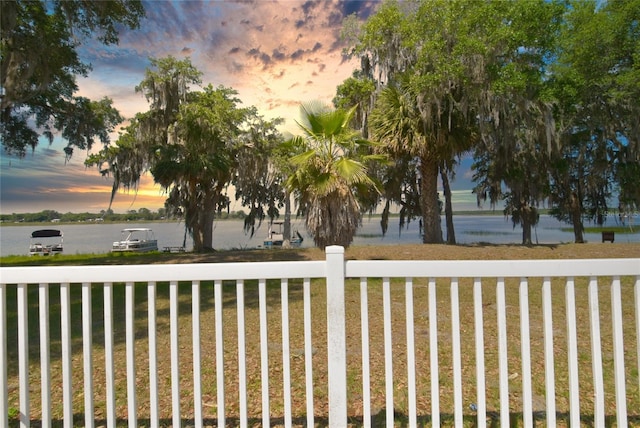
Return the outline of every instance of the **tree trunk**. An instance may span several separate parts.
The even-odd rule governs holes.
[[[454,245],[456,244],[455,232],[454,227],[453,219],[452,200],[451,190],[449,180],[449,178],[444,169],[441,169],[441,177],[443,185],[443,189],[445,198],[445,208],[446,228],[447,244]]]
[[[532,232],[531,207],[527,202],[523,202],[521,207],[522,215],[522,245],[532,245]]]
[[[201,228],[199,222],[194,225],[194,226],[192,230],[193,248],[194,252],[202,252],[203,250],[203,237]]]
[[[283,239],[290,242],[291,236],[291,209],[290,194],[288,190],[285,190],[285,214],[283,228]]]
[[[570,197],[571,220],[573,225],[574,235],[574,239],[575,243],[584,243],[584,235],[583,237],[584,228],[582,220],[582,213],[580,204],[578,199],[573,192]]]
[[[584,237],[583,233],[584,227],[582,223],[582,219],[581,218],[577,221],[577,223],[575,219],[573,224],[574,236],[574,242],[577,243],[584,243]]]
[[[213,222],[215,214],[215,201],[208,197],[206,197],[201,206],[198,206],[197,221],[193,228],[194,252],[201,252],[213,250]]]
[[[438,202],[437,184],[438,170],[439,172],[438,163],[434,160],[426,158],[422,158],[420,167],[421,177],[421,195],[422,213],[424,226],[423,243],[443,243],[442,236],[440,214],[440,210]]]
[[[532,245],[532,227],[531,223],[527,220],[523,220],[522,229],[522,244],[527,246]]]
[[[213,250],[213,223],[215,215],[215,211],[212,206],[212,208],[203,213],[203,226],[202,224],[203,232],[203,251],[209,251]]]

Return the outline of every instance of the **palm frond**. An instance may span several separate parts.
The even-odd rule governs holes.
[[[371,182],[371,180],[367,174],[367,168],[361,163],[355,160],[346,158],[340,158],[335,164],[335,169],[339,176],[341,178],[349,185],[357,183]]]
[[[309,150],[307,150],[307,151],[291,157],[290,160],[291,163],[298,166],[306,164],[314,157],[317,156],[317,151],[313,149]]]

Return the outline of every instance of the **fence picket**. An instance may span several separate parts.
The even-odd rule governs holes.
[[[405,304],[407,353],[407,376],[408,412],[409,426],[414,428],[417,427],[416,383],[416,372],[415,367],[414,318],[413,285],[412,278],[405,278]]]
[[[258,284],[259,300],[260,328],[260,340],[261,362],[261,382],[262,404],[262,425],[266,427],[270,426],[269,384],[268,341],[268,326],[267,309],[266,286],[266,279],[260,279]]]
[[[157,343],[157,310],[156,306],[157,290],[156,282],[152,281],[147,283],[148,319],[148,335],[149,341],[148,345],[149,361],[149,376],[150,424],[152,428],[159,428],[158,380],[157,370],[158,366]]]
[[[532,389],[531,368],[530,343],[530,327],[529,308],[528,285],[527,278],[522,277],[520,281],[520,304],[521,342],[522,386],[523,418],[525,427],[533,427]]]
[[[201,350],[200,305],[201,301],[200,294],[200,281],[192,281],[192,326],[193,370],[193,385],[194,389],[193,393],[194,407],[194,422],[196,428],[203,428],[202,389],[201,380],[202,376],[201,371]]]
[[[598,290],[598,282],[596,277],[591,277],[588,285],[589,299],[590,324],[592,371],[594,388],[594,426],[605,426],[604,391],[602,361],[599,303]]]
[[[476,388],[477,392],[476,403],[477,427],[481,428],[486,426],[486,396],[485,373],[484,344],[483,310],[482,287],[482,283],[480,278],[475,278],[473,287],[474,299],[474,313],[476,360]]]
[[[313,378],[313,351],[311,312],[311,278],[304,278],[303,283],[304,326],[305,366],[306,401],[306,410],[307,426],[311,427],[315,426],[314,421],[314,414],[315,410],[314,405]]]
[[[565,286],[566,322],[567,322],[568,358],[569,382],[570,406],[570,424],[573,426],[580,426],[579,386],[578,379],[578,361],[576,317],[575,300],[574,281],[573,277],[568,277]]]
[[[497,281],[496,289],[498,336],[499,379],[500,385],[499,391],[500,401],[500,426],[510,426],[509,386],[508,359],[507,327],[506,322],[505,282],[504,277],[499,277]]]
[[[291,411],[292,411],[291,396],[291,380],[290,357],[289,321],[289,310],[288,287],[288,283],[287,279],[281,279],[281,290],[282,344],[283,381],[284,409],[284,420],[286,428],[291,428],[292,424]]]
[[[431,413],[433,426],[440,426],[440,409],[439,398],[440,394],[439,379],[438,350],[438,338],[437,315],[436,281],[435,278],[429,278],[428,289],[428,303],[429,325],[429,343],[430,363],[431,385]]]
[[[29,427],[30,425],[29,369],[28,325],[28,292],[26,283],[20,283],[17,287],[18,328],[18,354],[20,358],[18,368],[19,369],[20,401],[19,405],[20,409],[20,423],[21,427]]]
[[[108,282],[103,285],[104,307],[105,355],[106,410],[107,428],[114,428],[116,425],[115,392],[114,357],[114,339],[113,312],[114,308],[113,301],[113,287],[112,283]]]
[[[611,297],[613,324],[613,342],[615,389],[617,417],[617,423],[618,427],[622,428],[627,426],[626,389],[624,366],[623,322],[622,317],[622,304],[621,299],[620,278],[614,275],[611,286]]]
[[[50,345],[50,335],[49,331],[50,327],[49,316],[49,285],[45,283],[39,283],[39,314],[40,336],[40,356],[41,378],[41,411],[42,427],[51,427],[51,391]]]
[[[132,282],[127,282],[125,286],[125,317],[126,341],[127,393],[128,411],[127,418],[129,428],[137,428],[137,406],[136,383],[136,365],[135,342],[135,284]]]
[[[170,307],[170,327],[171,371],[171,401],[172,421],[174,427],[181,427],[180,392],[180,356],[179,333],[179,293],[177,281],[170,281],[169,285]]]
[[[452,277],[450,285],[451,315],[452,358],[453,377],[454,399],[454,420],[456,426],[462,426],[463,422],[462,368],[461,359],[460,326],[459,303],[459,285],[457,277]]]
[[[246,347],[245,336],[246,332],[245,321],[245,304],[244,281],[239,279],[236,283],[236,297],[237,319],[238,341],[238,368],[239,396],[240,428],[247,428],[248,424],[247,395],[247,383],[246,360]]]
[[[84,391],[94,391],[93,382],[93,364],[92,339],[93,335],[92,330],[92,312],[91,283],[85,281],[82,285],[82,319],[83,341],[83,353],[84,383]],[[85,427],[94,427],[94,409],[93,394],[84,394],[84,403]]]
[[[543,308],[544,338],[545,372],[546,415],[546,422],[548,426],[556,426],[556,420],[555,391],[554,344],[553,323],[551,284],[551,279],[546,276],[543,280],[542,290]]]
[[[63,407],[63,423],[65,428],[73,428],[73,402],[72,379],[72,367],[71,363],[72,359],[71,336],[71,313],[70,290],[70,284],[65,282],[60,285],[61,324],[62,365]]]
[[[367,278],[363,277],[360,281],[361,320],[362,372],[363,415],[363,424],[364,428],[371,428],[371,402],[370,379],[370,368],[369,329],[368,300],[368,283]]]
[[[384,334],[385,374],[385,401],[386,425],[388,428],[393,427],[394,419],[394,397],[393,374],[393,347],[391,309],[390,282],[390,278],[386,277],[382,280],[383,294],[383,312],[384,320],[383,324]]]
[[[223,307],[222,288],[222,281],[217,279],[214,283],[215,329],[216,341],[216,371],[217,387],[216,391],[217,399],[217,411],[218,425],[223,427],[226,426],[225,391],[224,347]]]

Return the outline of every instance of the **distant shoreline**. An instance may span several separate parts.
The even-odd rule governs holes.
[[[65,225],[83,223],[83,224],[90,223],[102,224],[107,223],[124,223],[128,222],[145,223],[178,223],[184,221],[181,219],[139,219],[127,220],[123,218],[100,220],[98,221],[95,218],[82,221],[32,221],[25,220],[19,221],[15,221],[0,219],[0,227],[5,226],[38,225]],[[478,216],[504,216],[502,210],[461,210],[454,211],[453,215]],[[230,216],[226,215],[222,217],[216,217],[213,221],[239,221],[244,219],[238,215]],[[364,214],[362,219],[381,217],[379,212],[374,214]],[[37,213],[15,213],[9,215],[16,216],[32,216]],[[98,213],[68,213],[66,214],[79,215],[85,214],[87,215],[98,216]],[[540,215],[549,215],[549,209],[540,209]],[[400,213],[391,213],[389,218],[400,218]],[[284,218],[282,214],[277,220]],[[8,216],[5,214],[0,214],[0,216]],[[125,216],[125,214],[115,214],[118,215]],[[268,222],[268,218],[263,221]],[[444,217],[444,213],[440,214]]]

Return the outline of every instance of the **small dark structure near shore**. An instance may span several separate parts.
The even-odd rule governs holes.
[[[602,231],[602,242],[610,241],[612,243],[614,242],[615,236],[615,232],[613,231]]]

